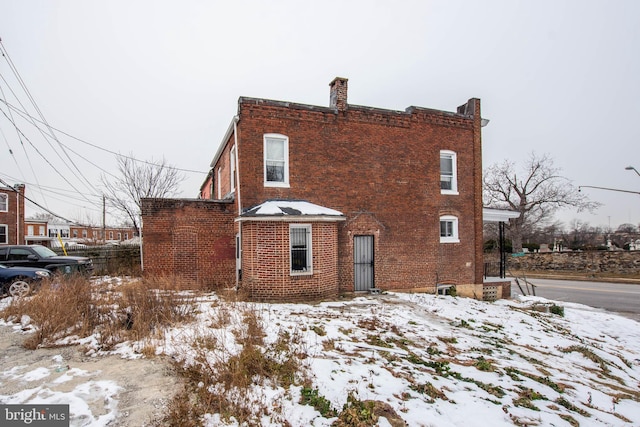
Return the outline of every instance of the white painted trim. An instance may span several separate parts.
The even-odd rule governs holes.
[[[290,224],[289,229],[289,256],[290,276],[309,276],[313,275],[313,249],[312,242],[313,238],[312,233],[312,225],[307,223],[302,224]],[[307,264],[307,270],[303,271],[294,271],[292,268],[292,251],[291,232],[294,228],[306,230],[306,234],[307,242],[306,240],[307,254],[306,252],[307,258],[306,260]]]
[[[449,236],[444,236],[440,235],[440,243],[460,243],[459,236],[459,221],[458,217],[451,215],[442,215],[439,219],[439,234],[442,221],[452,222],[453,226],[453,236],[447,237]]]
[[[263,135],[263,181],[265,187],[275,187],[288,188],[290,187],[289,176],[289,139],[286,135],[273,133],[267,133]],[[283,140],[284,162],[284,182],[267,181],[267,160],[266,156],[267,152],[267,139]]]
[[[441,189],[441,194],[452,195],[459,195],[458,188],[457,160],[457,154],[455,151],[447,150],[440,150],[440,155],[439,160],[440,162],[443,156],[450,156],[452,160],[452,189]]]

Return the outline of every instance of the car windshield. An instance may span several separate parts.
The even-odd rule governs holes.
[[[46,258],[56,256],[58,255],[55,252],[48,248],[43,246],[33,246],[32,249],[42,258]]]

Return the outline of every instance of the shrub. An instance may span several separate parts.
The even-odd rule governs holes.
[[[553,314],[558,315],[562,317],[564,317],[564,307],[553,304],[550,308],[550,312]]]
[[[324,417],[327,418],[335,417],[337,415],[337,411],[333,408],[330,402],[325,397],[320,395],[318,389],[312,389],[308,387],[302,387],[301,394],[300,403],[312,406]]]

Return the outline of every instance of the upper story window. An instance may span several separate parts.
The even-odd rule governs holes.
[[[218,184],[218,200],[222,199],[222,168],[218,168],[218,180],[217,178]]]
[[[288,137],[277,134],[264,134],[264,186],[271,186],[289,187],[289,164],[288,141]]]
[[[3,193],[0,193],[0,212],[7,212],[8,210],[8,195]]]
[[[7,244],[8,242],[8,226],[6,225],[0,225],[0,244]]]
[[[459,243],[458,226],[458,218],[450,215],[440,216],[440,243]]]
[[[457,177],[457,167],[456,152],[445,150],[440,150],[440,176],[441,194],[458,194]]]
[[[231,147],[230,154],[229,162],[230,166],[230,190],[231,192],[235,191],[236,185],[236,147],[235,145]]]
[[[312,258],[311,235],[311,225],[297,224],[292,224],[290,227],[290,257],[291,275],[312,274]]]

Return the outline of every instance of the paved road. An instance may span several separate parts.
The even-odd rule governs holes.
[[[573,281],[565,280],[531,278],[527,281],[536,285],[535,294],[542,297],[553,300],[579,303],[615,312],[640,322],[640,285],[603,282]],[[523,294],[515,283],[512,287],[512,295]],[[523,285],[523,291],[527,292]]]

